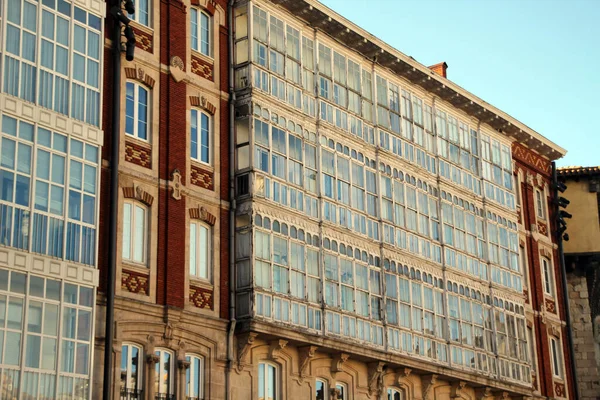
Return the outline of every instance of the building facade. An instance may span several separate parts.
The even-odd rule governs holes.
[[[136,35],[135,58],[129,63],[122,54],[121,80],[116,81],[112,68],[112,28],[105,37],[104,56],[106,60],[104,102],[105,151],[101,154],[103,159],[100,218],[99,267],[102,279],[98,303],[96,359],[103,360],[105,350],[105,282],[110,265],[109,244],[111,140],[119,140],[117,253],[114,309],[115,317],[112,353],[112,381],[110,399],[221,399],[225,397],[226,336],[228,324],[229,210],[229,124],[227,3],[223,1],[197,0],[152,2],[135,0],[136,11],[130,24]],[[94,398],[102,398],[104,365],[101,360],[94,370]],[[120,85],[120,130],[113,129],[113,89]],[[115,20],[108,16],[108,27]]]
[[[597,399],[600,395],[600,381],[599,377],[600,365],[600,239],[600,167],[567,167],[558,169],[558,178],[568,186],[563,194],[570,202],[567,210],[573,215],[568,222],[567,232],[570,239],[564,244],[568,283],[568,294],[572,313],[571,318],[574,340],[575,362],[581,399]]]
[[[101,48],[104,26],[105,2],[94,0],[76,2],[8,0],[0,4],[0,133],[0,399],[89,399],[91,395],[96,291],[99,280],[97,261],[100,156],[104,135],[101,129],[102,111],[103,54]]]
[[[573,398],[563,322],[564,298],[558,282],[560,271],[553,234],[549,162],[564,155],[564,150],[513,118],[445,79],[446,63],[428,68],[395,50],[314,0],[235,1],[233,17],[235,104],[235,251],[236,369],[232,377],[232,398],[265,399],[320,399]]]

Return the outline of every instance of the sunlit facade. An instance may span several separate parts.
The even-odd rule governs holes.
[[[435,373],[440,380],[459,377],[467,383],[483,378],[490,390],[523,393],[532,392],[531,348],[527,330],[523,254],[519,246],[519,217],[511,145],[516,139],[448,100],[452,96],[427,85],[434,75],[416,83],[404,60],[389,58],[395,53],[367,35],[355,44],[356,27],[314,2],[239,2],[234,13],[235,40],[237,233],[236,238],[236,306],[238,322],[247,321],[243,328],[256,344],[261,338],[272,346],[274,336],[286,341],[285,350],[295,354],[287,343],[291,338],[302,361],[302,346],[318,342],[316,352],[343,352],[350,361],[358,353],[367,372],[382,387],[368,389],[390,399],[413,397],[417,389],[409,381],[415,377],[397,375],[389,385],[367,365],[385,361],[385,371],[418,365],[420,375]],[[307,373],[306,381],[317,382],[316,398],[360,398],[360,373],[350,378],[336,378],[334,367],[323,375]],[[271,380],[258,379],[257,398],[288,398],[293,374],[286,366],[287,357],[266,355],[276,370]],[[318,380],[327,376],[329,380],[319,387]],[[361,366],[352,364],[351,369],[360,372]],[[348,389],[335,389],[338,383]]]
[[[86,2],[7,0],[0,5],[0,49],[2,60],[0,72],[0,244],[0,397],[4,399],[90,399],[95,294],[98,283],[97,258],[98,199],[100,150],[102,145],[101,116],[102,50],[104,2]]]

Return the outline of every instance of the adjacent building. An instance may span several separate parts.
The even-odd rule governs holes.
[[[130,22],[136,37],[135,59],[129,63],[122,54],[121,80],[115,81],[112,69],[112,28],[105,37],[103,52],[105,59],[104,119],[105,139],[101,186],[99,265],[102,281],[98,305],[96,359],[103,360],[105,349],[105,281],[110,264],[109,249],[110,188],[111,140],[119,140],[118,181],[118,220],[114,332],[111,399],[221,399],[225,397],[226,335],[228,326],[229,216],[229,112],[227,3],[223,1],[200,0],[151,2],[134,0],[136,10]],[[104,367],[101,360],[94,370],[94,399],[102,396]],[[120,131],[113,130],[113,114],[119,112]],[[120,99],[113,103],[113,89],[120,85]],[[108,26],[112,26],[115,18],[108,16]]]
[[[60,0],[37,1],[7,0],[0,7],[0,189],[0,399],[89,399],[91,395],[96,295],[99,279],[97,263],[100,156],[104,135],[101,128],[103,99],[101,95],[104,55],[102,51],[105,2],[94,0],[71,2]]]
[[[558,178],[567,185],[567,189],[562,195],[570,201],[567,211],[572,214],[572,219],[568,220],[567,232],[570,240],[564,243],[564,247],[568,277],[568,294],[571,306],[572,331],[574,339],[575,362],[581,399],[597,399],[600,395],[600,294],[599,290],[600,276],[600,167],[565,167],[558,169]]]
[[[427,68],[313,0],[235,1],[233,17],[235,104],[235,248],[236,372],[233,376],[232,398],[271,399],[321,399],[574,398],[564,326],[564,297],[559,284],[562,274],[555,246],[550,163],[566,152],[528,127],[446,79],[446,63]]]
[[[176,0],[156,2],[133,0],[136,12],[128,17],[137,42],[133,62],[121,57],[120,75],[114,72],[112,4],[91,0],[5,0],[0,11],[0,399],[97,399],[103,397],[105,351],[111,354],[109,399],[313,399],[317,400],[410,399],[575,398],[565,327],[565,295],[561,288],[562,270],[556,248],[550,164],[566,151],[517,120],[446,79],[446,63],[426,68],[314,0]],[[114,271],[114,324],[106,326],[108,271]],[[110,230],[111,188],[117,190],[116,238]],[[116,239],[116,264],[110,258],[112,239]],[[112,332],[112,348],[105,348],[106,332]],[[587,261],[589,250],[571,250]],[[118,161],[110,155],[114,144],[119,145]]]

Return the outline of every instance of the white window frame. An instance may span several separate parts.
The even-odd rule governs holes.
[[[193,160],[200,163],[208,165],[212,164],[212,148],[211,148],[213,133],[213,119],[211,115],[199,109],[195,108],[191,110],[190,137],[190,155]],[[202,148],[204,144],[202,142],[202,128],[201,123],[203,115],[207,117],[208,123],[207,132],[208,130],[208,143],[205,145],[208,149],[208,155],[207,160],[202,160]],[[196,121],[197,141],[195,146],[196,156],[193,156],[194,145],[192,141],[192,129],[194,129],[193,125],[194,117]]]
[[[132,84],[134,92],[133,99],[134,106],[133,115],[133,132],[127,132],[127,120],[129,117],[126,109],[125,114],[125,131],[126,135],[149,143],[151,134],[151,91],[136,82],[128,81],[126,83],[125,98],[126,107],[128,99],[127,88]],[[146,122],[145,120],[146,127],[145,138],[140,136],[139,127],[140,119],[139,110],[140,106],[139,91],[141,90],[145,91],[147,95],[146,110]]]
[[[258,391],[258,400],[279,400],[279,367],[275,364],[268,362],[264,361],[259,363],[258,368],[258,375],[257,373],[258,385],[257,387]],[[271,382],[269,382],[269,374],[267,372],[269,368],[273,368],[275,372],[274,382]],[[273,397],[268,397],[269,385],[271,383],[272,383],[273,387]],[[264,368],[263,380],[261,383],[260,374],[261,367]],[[261,386],[263,390],[263,397],[259,396],[261,395]]]
[[[315,395],[315,400],[327,400],[329,399],[328,386],[329,388],[328,382],[327,380],[319,378],[317,378],[315,382],[315,392],[314,397]],[[318,399],[317,397],[316,386],[319,382],[320,383],[323,385],[323,395],[322,399]]]
[[[143,394],[144,383],[143,380],[144,353],[142,347],[136,344],[130,343],[123,343],[122,348],[122,353],[125,347],[127,350],[127,364],[125,374],[125,387],[120,387],[121,397],[129,398],[130,393],[136,397],[131,398],[140,398]],[[138,357],[139,363],[137,372],[136,383],[137,383],[136,387],[127,387],[132,377],[131,352],[134,348],[138,350]],[[125,388],[126,394],[122,393]],[[123,372],[121,368],[121,379]]]
[[[211,265],[212,263],[210,251],[212,242],[212,230],[210,226],[197,220],[192,220],[190,223],[190,254],[189,269],[190,277],[205,280],[210,280],[211,276]],[[202,237],[200,233],[202,229],[206,230],[205,236],[206,244],[202,245]],[[202,258],[204,258],[204,265],[205,271],[202,271]],[[204,247],[204,254],[201,253]]]
[[[202,9],[192,6],[190,16],[191,42],[191,46],[193,50],[205,56],[212,58],[213,48],[213,41],[212,35],[213,29],[212,27],[213,19],[211,15]],[[206,52],[202,50],[202,32],[206,30],[208,48]],[[202,16],[206,17],[206,22],[207,26],[205,28],[202,22]],[[196,29],[196,36],[194,39],[192,27],[195,25]]]
[[[535,189],[536,194],[535,205],[536,211],[536,215],[538,219],[546,220],[546,208],[544,200],[544,191],[539,189]]]
[[[144,2],[147,6],[146,12],[148,20],[146,24],[140,20],[140,4],[142,0],[133,0],[135,8],[135,14],[128,14],[129,18],[139,24],[147,27],[152,29],[152,1],[148,0],[144,0]]]
[[[198,355],[192,354],[186,354],[186,361],[191,362],[186,372],[186,391],[185,395],[187,400],[201,400],[205,399],[204,394],[204,385],[205,381],[204,377],[205,369],[205,362],[204,357]],[[196,373],[198,381],[196,382],[197,386],[197,392],[191,393],[192,386],[191,377],[192,379]],[[197,360],[199,365],[199,372],[197,367],[194,362],[194,360]]]
[[[552,268],[552,264],[550,259],[546,257],[541,257],[542,274],[544,294],[554,297],[555,290],[554,285],[554,278]]]
[[[348,387],[349,386],[344,383],[340,382],[336,382],[335,389],[340,391],[339,392],[337,399],[342,400],[348,400],[349,396],[348,395]]]
[[[562,347],[559,338],[555,337],[550,337],[550,354],[552,358],[551,360],[552,364],[552,368],[553,376],[557,378],[561,378],[561,380],[563,376],[562,357]]]
[[[388,387],[387,390],[387,400],[393,400],[395,394],[399,394],[400,395],[400,399],[403,400],[404,396],[403,391],[395,387]]]
[[[155,394],[156,398],[171,398],[175,393],[175,378],[174,380],[175,370],[174,365],[176,361],[175,356],[173,352],[167,349],[163,348],[157,348],[154,353],[159,359],[154,367],[154,380]],[[166,359],[166,355],[170,355],[170,362],[167,380],[168,387],[165,388],[163,384],[157,375],[162,367]],[[165,397],[158,397],[162,395]]]
[[[148,257],[149,223],[149,213],[150,209],[146,206],[137,201],[125,200],[123,207],[122,252],[122,257],[125,261],[146,266],[148,265]],[[143,223],[141,236],[136,235],[136,215],[135,210],[139,208],[143,211]],[[141,253],[142,257],[141,260],[135,260],[135,246],[142,245]],[[127,233],[126,217],[125,213],[126,207],[130,207],[129,224],[129,232]],[[127,234],[129,238],[129,254],[126,254],[126,249],[124,243]],[[137,243],[141,238],[142,244]]]

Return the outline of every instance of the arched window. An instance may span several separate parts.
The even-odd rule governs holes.
[[[191,115],[191,158],[197,161],[208,164],[211,162],[210,145],[210,138],[212,126],[211,118],[208,114],[192,108]]]
[[[147,0],[133,0],[135,8],[135,14],[128,15],[131,19],[145,26],[150,27],[151,21],[150,13],[151,11],[151,2]]]
[[[387,391],[387,400],[402,400],[403,396],[402,397],[402,392],[400,389],[394,388],[388,388]]]
[[[542,263],[542,273],[543,281],[544,293],[550,296],[554,296],[554,284],[552,271],[551,266],[549,259],[542,257],[541,261]]]
[[[337,382],[339,383],[336,383],[337,399],[340,400],[348,400],[348,392],[347,387],[345,384],[341,383]]]
[[[125,201],[123,209],[123,227],[122,254],[123,260],[141,264],[147,264],[147,243],[148,209],[144,206],[137,202]]]
[[[328,386],[327,381],[326,381],[322,379],[318,379],[316,380],[315,389],[315,400],[328,400]]]
[[[165,399],[170,400],[174,399],[174,358],[172,353],[165,349],[157,349],[154,354],[158,357],[158,361],[155,365],[155,383],[154,381],[155,389],[155,399]]]
[[[278,369],[275,365],[264,362],[259,363],[258,378],[258,400],[279,400],[278,391],[279,390],[278,383]]]
[[[129,135],[145,141],[148,140],[149,110],[150,98],[148,90],[136,83],[130,82],[126,82],[126,115],[125,132]]]
[[[191,39],[192,49],[199,52],[204,55],[211,57],[212,53],[211,27],[212,19],[206,12],[199,10],[195,8],[191,8]]]
[[[206,279],[210,279],[210,267],[211,231],[211,227],[199,222],[195,221],[190,223],[190,276],[194,278]]]
[[[143,383],[142,379],[143,375],[142,371],[143,361],[143,352],[140,346],[132,344],[122,344],[121,356],[120,391],[122,400],[126,400],[141,399],[143,392]]]
[[[200,400],[204,399],[204,359],[201,357],[193,355],[186,355],[186,359],[190,364],[186,372],[186,398],[189,400]]]

